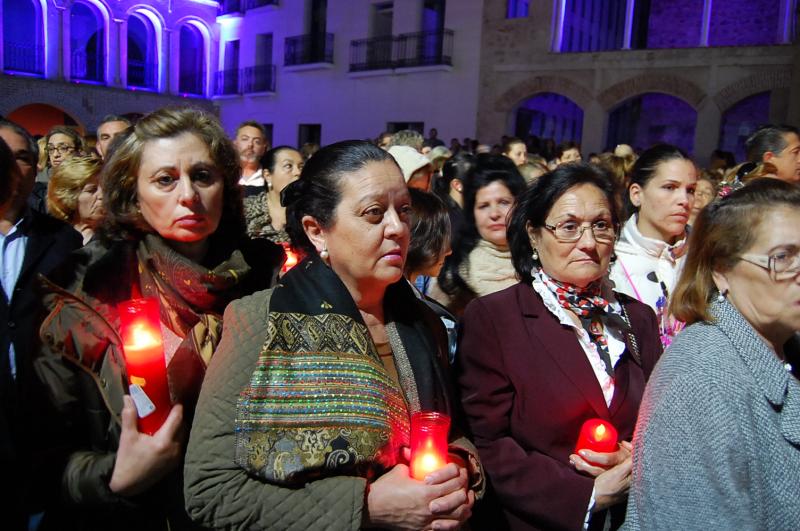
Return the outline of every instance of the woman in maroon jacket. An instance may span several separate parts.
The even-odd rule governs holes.
[[[600,169],[586,164],[565,165],[546,175],[520,197],[509,224],[508,238],[520,283],[505,290],[473,301],[463,316],[463,335],[457,359],[463,404],[475,442],[509,527],[513,530],[602,528],[609,517],[612,529],[622,524],[631,470],[631,440],[645,383],[661,351],[655,315],[647,306],[613,291],[606,277],[619,224],[612,183]],[[583,421],[600,417],[616,427],[621,442],[613,453],[573,453]]]

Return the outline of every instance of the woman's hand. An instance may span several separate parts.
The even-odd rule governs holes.
[[[131,496],[141,493],[154,484],[179,464],[182,451],[182,405],[174,405],[165,422],[153,436],[140,433],[137,428],[137,414],[133,401],[129,396],[125,396],[123,409],[121,415],[121,435],[114,468],[109,486],[112,492],[125,496]]]
[[[467,489],[467,471],[452,462],[446,466],[428,475],[423,483],[411,478],[408,467],[402,463],[397,465],[370,485],[367,501],[367,527],[377,527],[393,529],[424,529],[449,530],[456,529],[471,516],[471,510],[474,503],[474,492]]]
[[[600,453],[587,450],[581,450],[578,455],[574,454],[570,456],[570,461],[576,469],[595,477],[594,487],[595,495],[595,504],[592,511],[598,511],[606,509],[625,500],[631,483],[632,459],[632,444],[624,440],[616,452],[608,453]],[[597,464],[597,465],[588,464],[587,459]]]
[[[616,452],[604,453],[596,452],[589,450],[582,450],[577,454],[569,455],[570,462],[577,470],[585,473],[593,477],[597,477],[604,472],[620,464],[630,457],[633,448],[630,442],[626,441],[619,442],[619,447]]]

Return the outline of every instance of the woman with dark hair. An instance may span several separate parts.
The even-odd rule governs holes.
[[[514,137],[509,137],[502,143],[501,150],[502,154],[512,160],[516,166],[521,166],[527,162],[527,146],[521,139]]]
[[[64,161],[76,155],[82,155],[84,148],[84,142],[80,134],[70,127],[64,126],[54,126],[45,137],[45,150],[47,157],[44,170],[37,175],[37,182],[42,182],[47,183],[50,178],[52,170],[57,167]]]
[[[614,197],[615,190],[605,172],[594,166],[581,163],[563,166],[543,176],[517,200],[508,231],[509,244],[520,283],[502,291],[473,301],[465,311],[456,361],[463,406],[471,432],[508,527],[514,530],[603,528],[608,524],[614,529],[624,521],[625,499],[631,472],[630,441],[646,381],[661,352],[654,314],[647,306],[613,291],[605,279],[619,222]],[[575,451],[582,424],[593,417],[603,419],[618,429],[620,443],[613,452]],[[494,530],[504,526],[494,522]]]
[[[800,358],[784,346],[800,327],[800,191],[796,186],[774,179],[758,179],[701,210],[692,231],[686,263],[670,303],[673,314],[688,325],[667,350],[648,383],[635,432],[633,479],[628,506],[628,523],[631,529],[799,529],[800,505],[790,502],[800,487]]]
[[[582,157],[579,144],[573,141],[565,141],[556,146],[555,157],[555,161],[557,166],[564,164],[582,161]]]
[[[225,312],[226,327],[203,386],[190,438],[185,470],[185,493],[189,514],[204,527],[234,529],[299,529],[322,526],[331,529],[388,528],[411,529],[454,529],[467,519],[482,478],[473,446],[451,429],[451,463],[429,474],[424,483],[411,478],[406,464],[410,414],[421,410],[452,414],[453,405],[447,378],[447,340],[439,320],[414,294],[402,274],[409,242],[410,195],[398,166],[390,154],[368,142],[348,141],[325,146],[308,161],[300,178],[282,192],[292,244],[307,256],[283,277],[279,286],[232,303]]]
[[[476,157],[476,163],[464,180],[464,224],[453,249],[453,253],[447,260],[436,282],[431,287],[430,295],[443,304],[455,315],[459,317],[468,302],[477,296],[481,296],[501,290],[517,282],[506,237],[508,217],[516,198],[526,187],[525,181],[511,160],[505,156],[484,154]]]
[[[280,201],[280,195],[283,189],[291,183],[298,179],[305,163],[303,156],[300,152],[288,146],[278,146],[266,152],[262,158],[263,168],[262,174],[265,181],[266,190],[256,194],[246,196],[243,201],[248,236],[252,238],[265,238],[275,243],[288,243],[289,237],[285,229],[286,223],[286,212]]]
[[[627,193],[623,197],[627,219],[615,248],[617,259],[612,267],[610,277],[616,285],[615,289],[649,305],[657,314],[663,346],[668,346],[672,338],[683,328],[683,324],[676,320],[668,312],[669,298],[681,270],[686,249],[686,227],[690,218],[697,181],[697,170],[692,160],[676,146],[661,144],[644,151],[634,164],[630,177]]]
[[[180,479],[184,418],[190,420],[208,362],[222,332],[222,313],[228,302],[268,286],[275,277],[283,252],[271,243],[242,240],[243,226],[238,185],[239,169],[235,150],[214,116],[193,109],[163,109],[144,117],[113,153],[103,169],[101,179],[107,216],[98,238],[74,254],[65,266],[44,283],[48,291],[44,302],[50,312],[40,330],[45,350],[36,367],[52,394],[53,402],[66,426],[64,439],[71,448],[62,475],[64,502],[59,524],[81,529],[173,529],[191,525],[184,510]],[[163,426],[152,436],[137,431],[137,410],[128,392],[117,305],[122,301],[143,296],[159,301],[165,360],[173,408]]]
[[[463,197],[464,181],[474,166],[475,162],[475,156],[465,153],[459,153],[445,162],[442,168],[442,174],[440,178],[434,179],[432,187],[434,193],[440,197],[447,207],[451,228],[451,247],[462,228],[464,221],[463,205],[464,201]]]
[[[443,306],[436,301],[424,295],[426,285],[419,289],[416,284],[420,277],[429,280],[438,276],[444,264],[445,258],[451,254],[451,243],[450,224],[447,208],[441,200],[433,194],[410,188],[409,192],[412,200],[412,211],[409,224],[411,237],[404,272],[405,276],[414,289],[418,298],[422,300],[439,316],[447,331],[448,337],[450,361],[454,358],[457,339],[456,325],[458,320]]]

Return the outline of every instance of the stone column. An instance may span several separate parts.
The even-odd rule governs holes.
[[[115,42],[116,53],[110,55],[109,61],[110,75],[113,71],[113,86],[122,87],[127,86],[127,22],[122,19],[113,19],[114,25],[114,29],[109,36],[109,42]]]
[[[607,114],[598,101],[593,100],[583,109],[584,113],[582,136],[580,140],[581,144],[581,151],[586,157],[590,152],[598,153],[602,152],[604,148],[605,136],[607,125]]]
[[[722,115],[720,110],[713,98],[706,97],[700,104],[697,110],[697,118],[694,141],[694,157],[696,161],[701,167],[705,167],[709,161],[709,158],[712,151],[718,148]]]

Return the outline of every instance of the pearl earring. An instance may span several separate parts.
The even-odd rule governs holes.
[[[717,301],[721,303],[725,301],[727,294],[727,290],[723,290],[719,292],[717,297]]]
[[[538,262],[539,260],[539,256],[538,252],[536,248],[533,248],[533,251],[531,256],[533,260],[533,261]]]
[[[323,250],[319,253],[320,258],[324,261],[326,261],[329,257],[329,253],[327,249],[327,246],[324,246]]]

